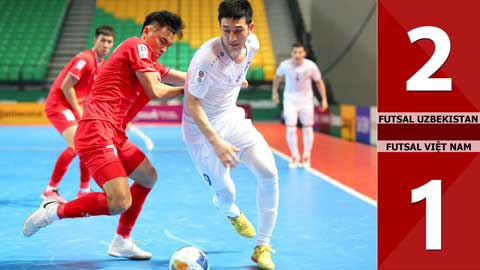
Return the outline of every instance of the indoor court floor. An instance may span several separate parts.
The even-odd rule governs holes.
[[[106,252],[115,231],[118,216],[107,216],[78,219],[62,220],[51,225],[29,238],[23,236],[20,229],[26,216],[38,207],[41,201],[40,194],[45,187],[58,154],[64,149],[65,144],[54,128],[47,126],[4,126],[0,128],[0,269],[23,269],[54,270],[73,269],[101,270],[120,269],[167,269],[170,256],[176,249],[188,245],[196,246],[207,252],[211,270],[257,269],[250,258],[256,240],[239,237],[228,222],[211,203],[212,193],[194,168],[181,137],[180,126],[141,126],[142,130],[154,140],[156,148],[146,153],[159,173],[159,179],[147,200],[132,234],[133,238],[143,241],[140,247],[154,253],[151,261],[131,261],[109,257]],[[363,270],[376,269],[377,253],[376,152],[374,147],[316,134],[312,169],[289,169],[283,127],[279,124],[257,124],[258,129],[262,132],[274,150],[280,177],[280,205],[277,225],[272,238],[272,248],[277,251],[273,256],[278,270],[322,269],[356,269]],[[237,202],[240,208],[253,223],[257,223],[255,198],[256,180],[244,166],[239,166],[232,173],[237,189]],[[68,200],[73,199],[77,191],[79,179],[78,159],[75,159],[60,186],[59,192]],[[145,150],[143,143],[132,135],[131,140]],[[92,180],[92,188],[99,190]]]

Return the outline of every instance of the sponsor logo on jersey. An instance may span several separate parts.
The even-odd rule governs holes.
[[[80,70],[85,66],[86,62],[85,60],[79,60],[76,65],[75,68],[79,70]]]
[[[137,46],[139,54],[139,57],[142,59],[148,59],[148,49],[146,45],[144,44],[138,44]]]

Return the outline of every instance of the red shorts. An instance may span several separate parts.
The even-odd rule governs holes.
[[[52,124],[57,130],[60,134],[63,134],[63,131],[69,127],[78,124],[79,114],[75,111],[73,111],[67,107],[62,106],[58,106],[58,110],[53,111],[49,110],[47,111],[46,109],[46,115],[49,120]]]
[[[113,127],[111,123],[100,120],[86,120],[80,122],[74,139],[75,147],[80,159],[87,167],[97,184],[101,187],[108,181],[120,177],[128,177],[140,164],[145,158],[145,154],[131,142],[120,132]]]

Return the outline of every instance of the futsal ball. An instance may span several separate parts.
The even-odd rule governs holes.
[[[170,259],[169,266],[168,270],[209,270],[208,258],[205,253],[201,250],[195,247],[189,246],[178,249],[174,252]]]

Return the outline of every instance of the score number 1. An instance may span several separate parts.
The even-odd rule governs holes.
[[[441,250],[441,180],[432,180],[427,183],[411,191],[411,202],[414,203],[422,201],[424,198],[426,201],[426,250]]]

